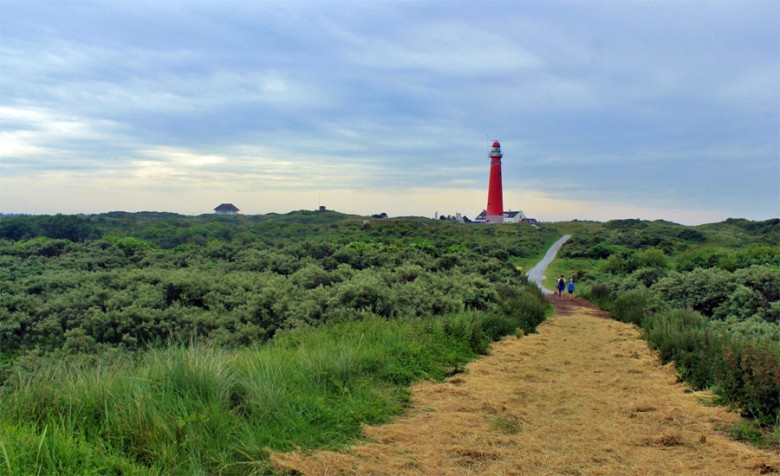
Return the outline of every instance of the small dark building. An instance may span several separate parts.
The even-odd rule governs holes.
[[[217,206],[214,210],[216,214],[227,215],[234,215],[240,210],[231,203],[224,203]]]

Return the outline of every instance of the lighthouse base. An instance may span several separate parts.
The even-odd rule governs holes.
[[[502,224],[504,218],[503,214],[499,215],[487,215],[485,223],[488,224]]]

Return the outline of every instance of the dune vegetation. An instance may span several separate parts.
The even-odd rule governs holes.
[[[185,217],[171,213],[113,213],[100,215],[10,217],[0,222],[0,473],[17,474],[270,474],[269,452],[340,447],[362,437],[362,425],[387,421],[408,406],[410,385],[423,379],[440,380],[456,373],[504,335],[533,333],[550,309],[539,290],[518,270],[543,254],[547,246],[564,232],[573,234],[549,274],[575,275],[579,291],[621,320],[636,323],[665,360],[675,361],[680,375],[698,388],[712,388],[757,423],[734,434],[766,442],[767,428],[778,428],[780,336],[778,221],[758,222],[735,220],[699,227],[634,220],[530,226],[481,226],[419,218],[373,219],[328,212],[296,212],[285,215]]]
[[[333,213],[296,212],[285,216],[249,217],[187,217],[165,214],[112,214],[87,217],[19,217],[0,221],[3,294],[0,298],[0,343],[3,353],[0,411],[0,469],[16,474],[268,474],[268,450],[341,446],[361,436],[361,424],[384,422],[407,406],[409,385],[421,379],[441,379],[459,371],[465,363],[486,352],[490,342],[508,334],[533,332],[549,308],[538,290],[508,260],[540,252],[555,230],[526,227],[482,227],[420,219],[370,220]]]

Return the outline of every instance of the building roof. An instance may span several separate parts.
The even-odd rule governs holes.
[[[231,203],[223,203],[214,209],[215,212],[232,212],[234,213],[239,211],[240,210]]]

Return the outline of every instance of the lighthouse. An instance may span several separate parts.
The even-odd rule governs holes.
[[[503,223],[503,197],[502,186],[501,163],[502,155],[499,141],[494,141],[489,154],[490,160],[490,172],[488,196],[486,212],[486,224],[499,224]]]

